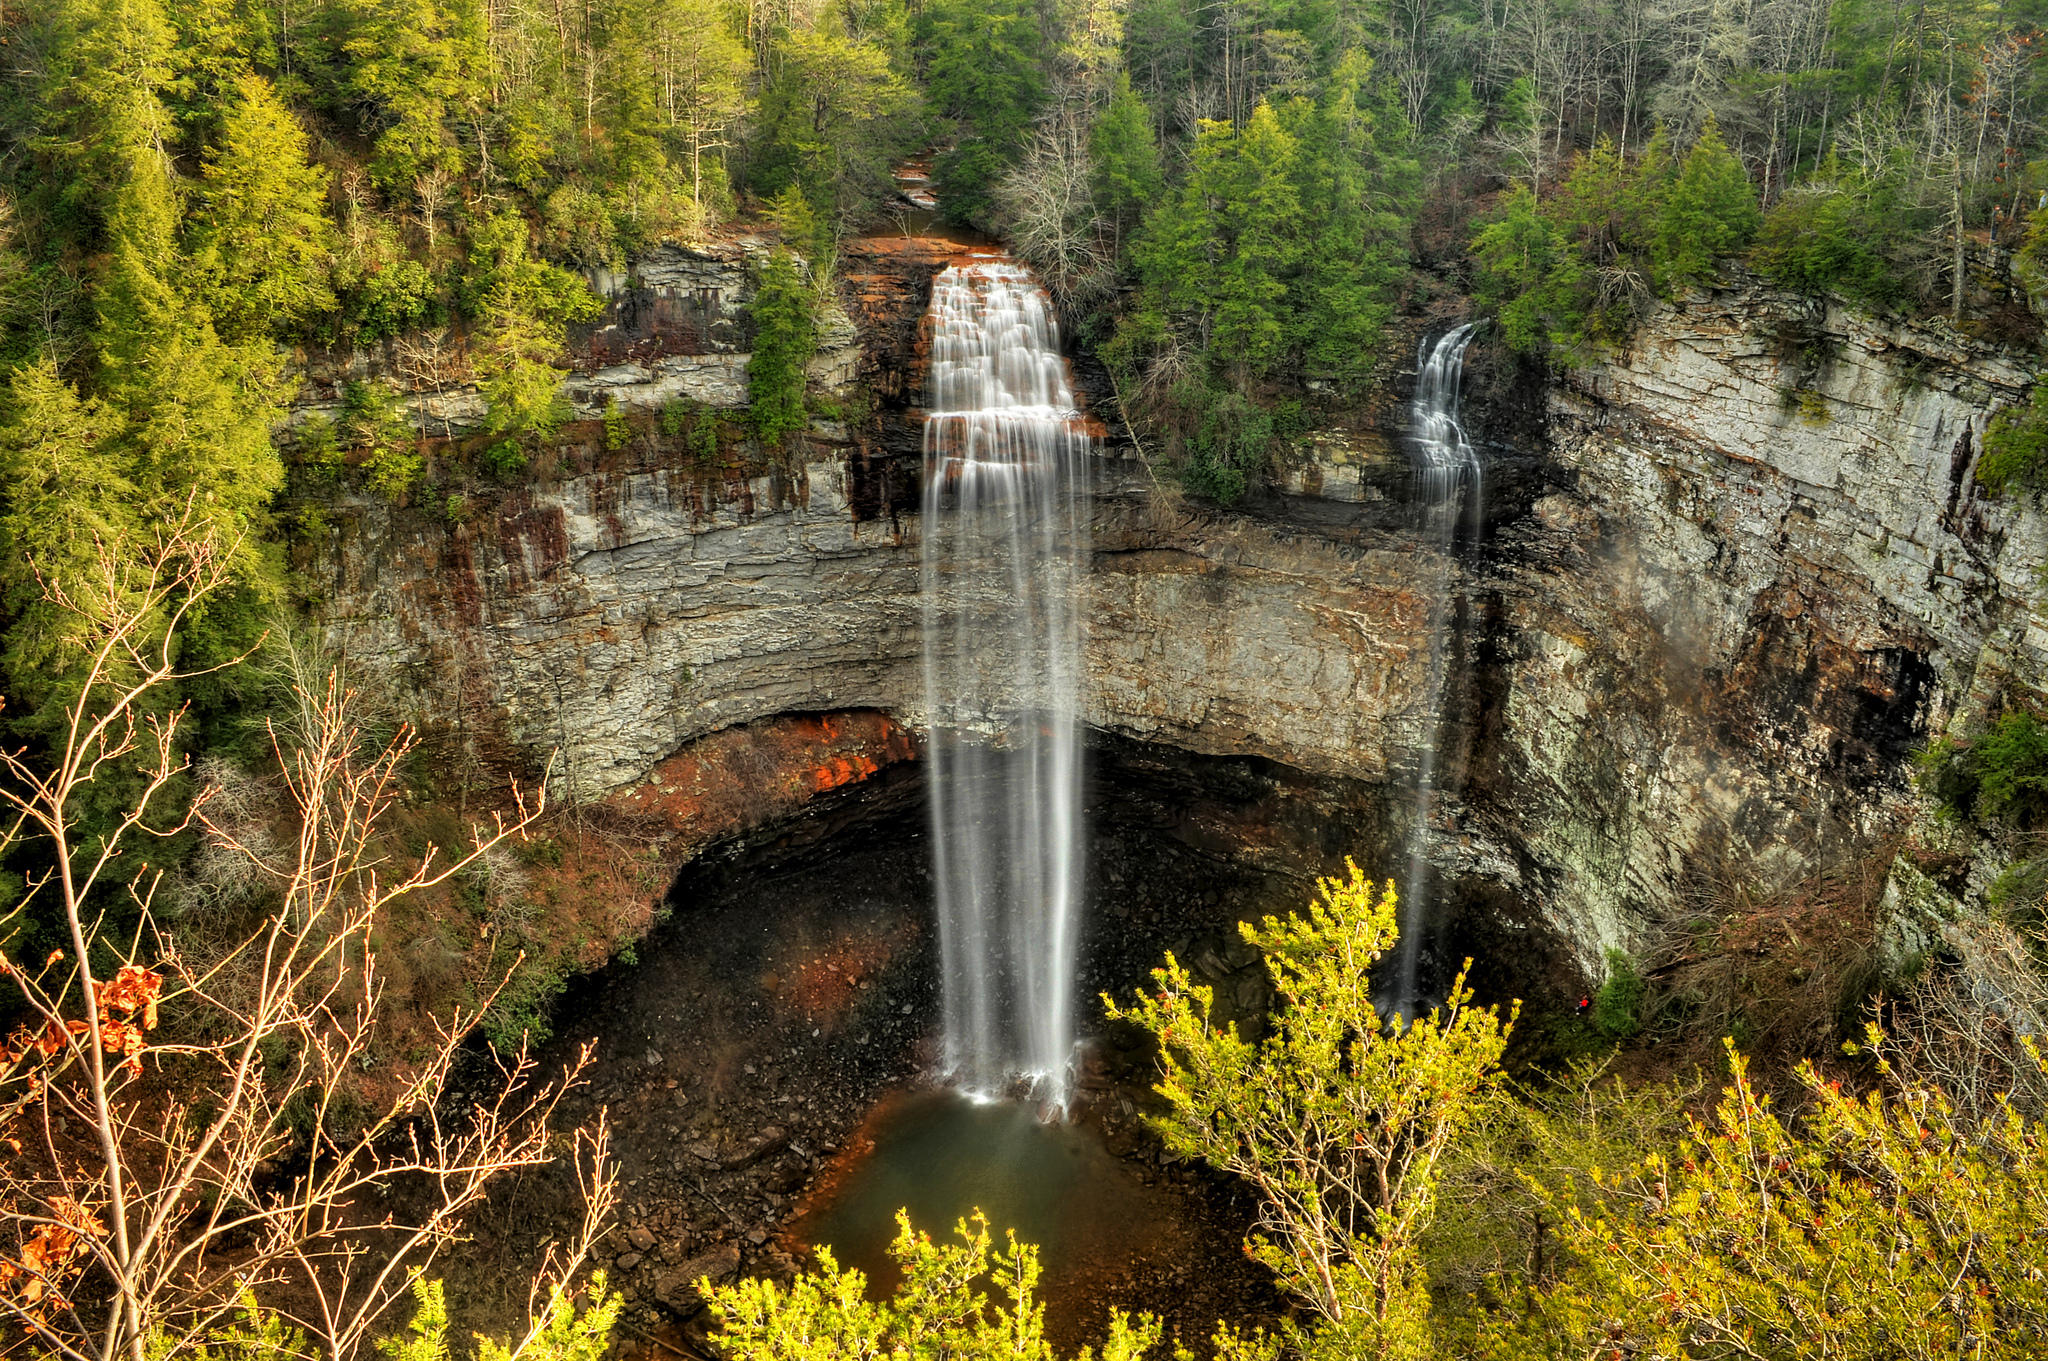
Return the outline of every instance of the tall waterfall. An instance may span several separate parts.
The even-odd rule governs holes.
[[[1048,1104],[1064,1105],[1074,1036],[1074,965],[1082,858],[1080,841],[1082,629],[1077,596],[1088,550],[1086,495],[1091,437],[1079,418],[1048,300],[1023,267],[997,258],[944,269],[933,286],[924,442],[923,547],[924,652],[935,878],[942,961],[944,1060],[953,1081],[971,1091],[996,1095],[1022,1079]]]
[[[1435,800],[1447,660],[1454,621],[1451,592],[1452,556],[1462,526],[1476,534],[1483,528],[1482,465],[1463,428],[1459,414],[1464,355],[1476,328],[1475,322],[1453,328],[1431,344],[1426,337],[1418,354],[1418,377],[1411,405],[1411,437],[1424,547],[1436,550],[1440,567],[1427,586],[1429,647],[1425,686],[1427,705],[1405,881],[1401,888],[1400,935],[1394,958],[1396,977],[1388,1004],[1410,1020],[1429,1003],[1420,990],[1419,961],[1430,945],[1429,880],[1429,838]]]

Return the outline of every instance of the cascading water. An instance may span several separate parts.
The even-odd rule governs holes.
[[[1461,424],[1460,407],[1464,354],[1477,327],[1475,322],[1453,328],[1431,344],[1426,338],[1418,354],[1418,376],[1410,411],[1414,466],[1424,545],[1435,550],[1441,565],[1429,586],[1427,703],[1405,882],[1401,888],[1400,933],[1394,960],[1396,978],[1388,1004],[1405,1018],[1413,1019],[1427,1004],[1420,987],[1419,962],[1429,945],[1429,836],[1435,800],[1443,701],[1452,619],[1451,600],[1452,553],[1463,525],[1475,536],[1483,529],[1483,467]]]
[[[1093,441],[1078,414],[1047,298],[1024,268],[1003,259],[947,267],[935,280],[931,306],[923,506],[924,651],[935,877],[942,962],[944,1060],[953,1081],[973,1093],[998,1094],[1022,1079],[1049,1105],[1064,1106],[1074,1034],[1074,963],[1081,868],[1081,624],[1076,599],[1087,554],[1087,467]]]

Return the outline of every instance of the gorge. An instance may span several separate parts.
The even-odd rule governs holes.
[[[0,1078],[0,1309],[21,1348],[74,1361],[846,1361],[1554,1361],[1558,1357],[2033,1361],[2048,1345],[2048,235],[2048,3],[1146,0],[592,0],[0,0]]]
[[[1247,1016],[1266,1004],[1256,963],[1230,953],[1229,918],[1295,906],[1307,880],[1353,857],[1372,874],[1429,880],[1430,945],[1415,962],[1425,991],[1470,954],[1481,993],[1559,1009],[1601,980],[1607,950],[1641,948],[1703,876],[1740,862],[1758,883],[1794,884],[1848,847],[1880,844],[1915,805],[1911,753],[2000,688],[2035,685],[2042,646],[2028,584],[2043,558],[2033,509],[1991,503],[1970,475],[1987,418],[2025,390],[2024,369],[1992,346],[1799,301],[1739,275],[1654,314],[1629,352],[1546,386],[1463,322],[1410,315],[1376,416],[1297,440],[1268,498],[1225,511],[1162,492],[1115,427],[1097,452],[1078,542],[1091,834],[1079,995],[1129,986],[1170,946]],[[957,246],[880,237],[852,245],[844,267],[851,322],[813,370],[826,385],[859,380],[877,397],[860,420],[815,423],[798,466],[739,481],[573,443],[559,479],[521,488],[456,527],[363,499],[338,501],[324,565],[329,626],[359,667],[381,669],[417,714],[471,715],[446,741],[483,764],[525,747],[559,747],[575,795],[631,831],[651,897],[679,873],[800,851],[832,882],[833,837],[881,838],[923,864],[917,791],[935,751],[915,735],[940,720],[923,656],[929,513],[917,500],[925,451],[920,326]],[[647,357],[587,368],[575,383],[624,405],[662,400],[659,373],[732,355],[665,321],[675,306],[738,308],[730,259],[668,251],[614,299],[592,342]],[[917,1046],[943,1009],[928,995],[886,1029],[895,1057],[827,1127],[845,1141],[864,1101],[900,1077],[956,1065]],[[1885,907],[1902,952],[1938,936],[1949,893],[1903,865]],[[644,1304],[676,1298],[679,1264],[650,1260],[626,1278]],[[773,1236],[717,1259],[718,1272],[774,1266]],[[748,1149],[715,1138],[706,1156],[749,1186]],[[599,1042],[628,1067],[649,1043],[630,1027]],[[1101,411],[1111,400],[1082,357],[1080,400]],[[626,1165],[670,1176],[659,1139]],[[680,887],[669,901],[680,927],[698,899]],[[942,893],[937,864],[906,901]],[[1448,474],[1417,453],[1456,450]],[[684,1240],[729,1232],[715,1215]],[[1465,359],[1460,411],[1451,357]]]

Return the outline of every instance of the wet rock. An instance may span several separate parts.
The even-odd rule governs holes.
[[[656,1243],[655,1235],[643,1226],[635,1225],[627,1231],[626,1236],[629,1243],[635,1251],[643,1253],[652,1250]]]
[[[702,1308],[703,1301],[696,1288],[696,1282],[706,1277],[716,1285],[737,1277],[741,1262],[741,1251],[737,1243],[725,1243],[693,1257],[676,1270],[660,1277],[655,1286],[655,1294],[667,1307],[682,1313],[693,1313]]]

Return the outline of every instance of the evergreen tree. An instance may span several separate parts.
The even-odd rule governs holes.
[[[219,143],[204,160],[202,203],[195,217],[193,264],[203,283],[203,293],[222,335],[235,340],[285,334],[336,306],[327,280],[334,235],[323,206],[327,173],[307,163],[305,134],[263,78],[246,74],[236,83],[238,101],[224,119]]]
[[[938,111],[961,122],[968,132],[935,166],[941,208],[951,220],[982,225],[990,221],[995,184],[1023,147],[1027,131],[1045,96],[1038,14],[1026,0],[932,0],[920,13],[917,30],[928,98]]]
[[[1121,232],[1135,226],[1163,192],[1164,182],[1150,110],[1132,86],[1129,72],[1119,72],[1110,98],[1090,131],[1089,147],[1092,166],[1092,187],[1099,211]]]
[[[1659,287],[1666,292],[1676,291],[1709,275],[1719,259],[1738,253],[1756,236],[1761,220],[1756,190],[1741,164],[1725,144],[1714,121],[1709,119],[1680,167],[1660,205],[1657,218],[1655,254]]]
[[[1299,142],[1291,173],[1303,212],[1300,271],[1292,291],[1290,336],[1308,374],[1353,384],[1369,370],[1391,310],[1392,286],[1407,270],[1409,230],[1416,190],[1416,167],[1408,152],[1408,130],[1399,107],[1371,84],[1372,62],[1362,51],[1341,58],[1319,102],[1297,101],[1293,122]]]
[[[3,661],[12,699],[36,708],[49,692],[47,681],[64,670],[61,642],[77,621],[43,600],[46,582],[81,600],[89,596],[98,552],[123,553],[140,531],[140,499],[116,440],[120,421],[97,400],[82,398],[47,359],[15,371],[0,401],[0,594],[8,622]]]
[[[805,400],[809,363],[817,347],[816,294],[798,272],[796,261],[786,248],[778,248],[759,271],[752,308],[754,343],[748,366],[750,421],[762,443],[776,446],[808,425]]]

